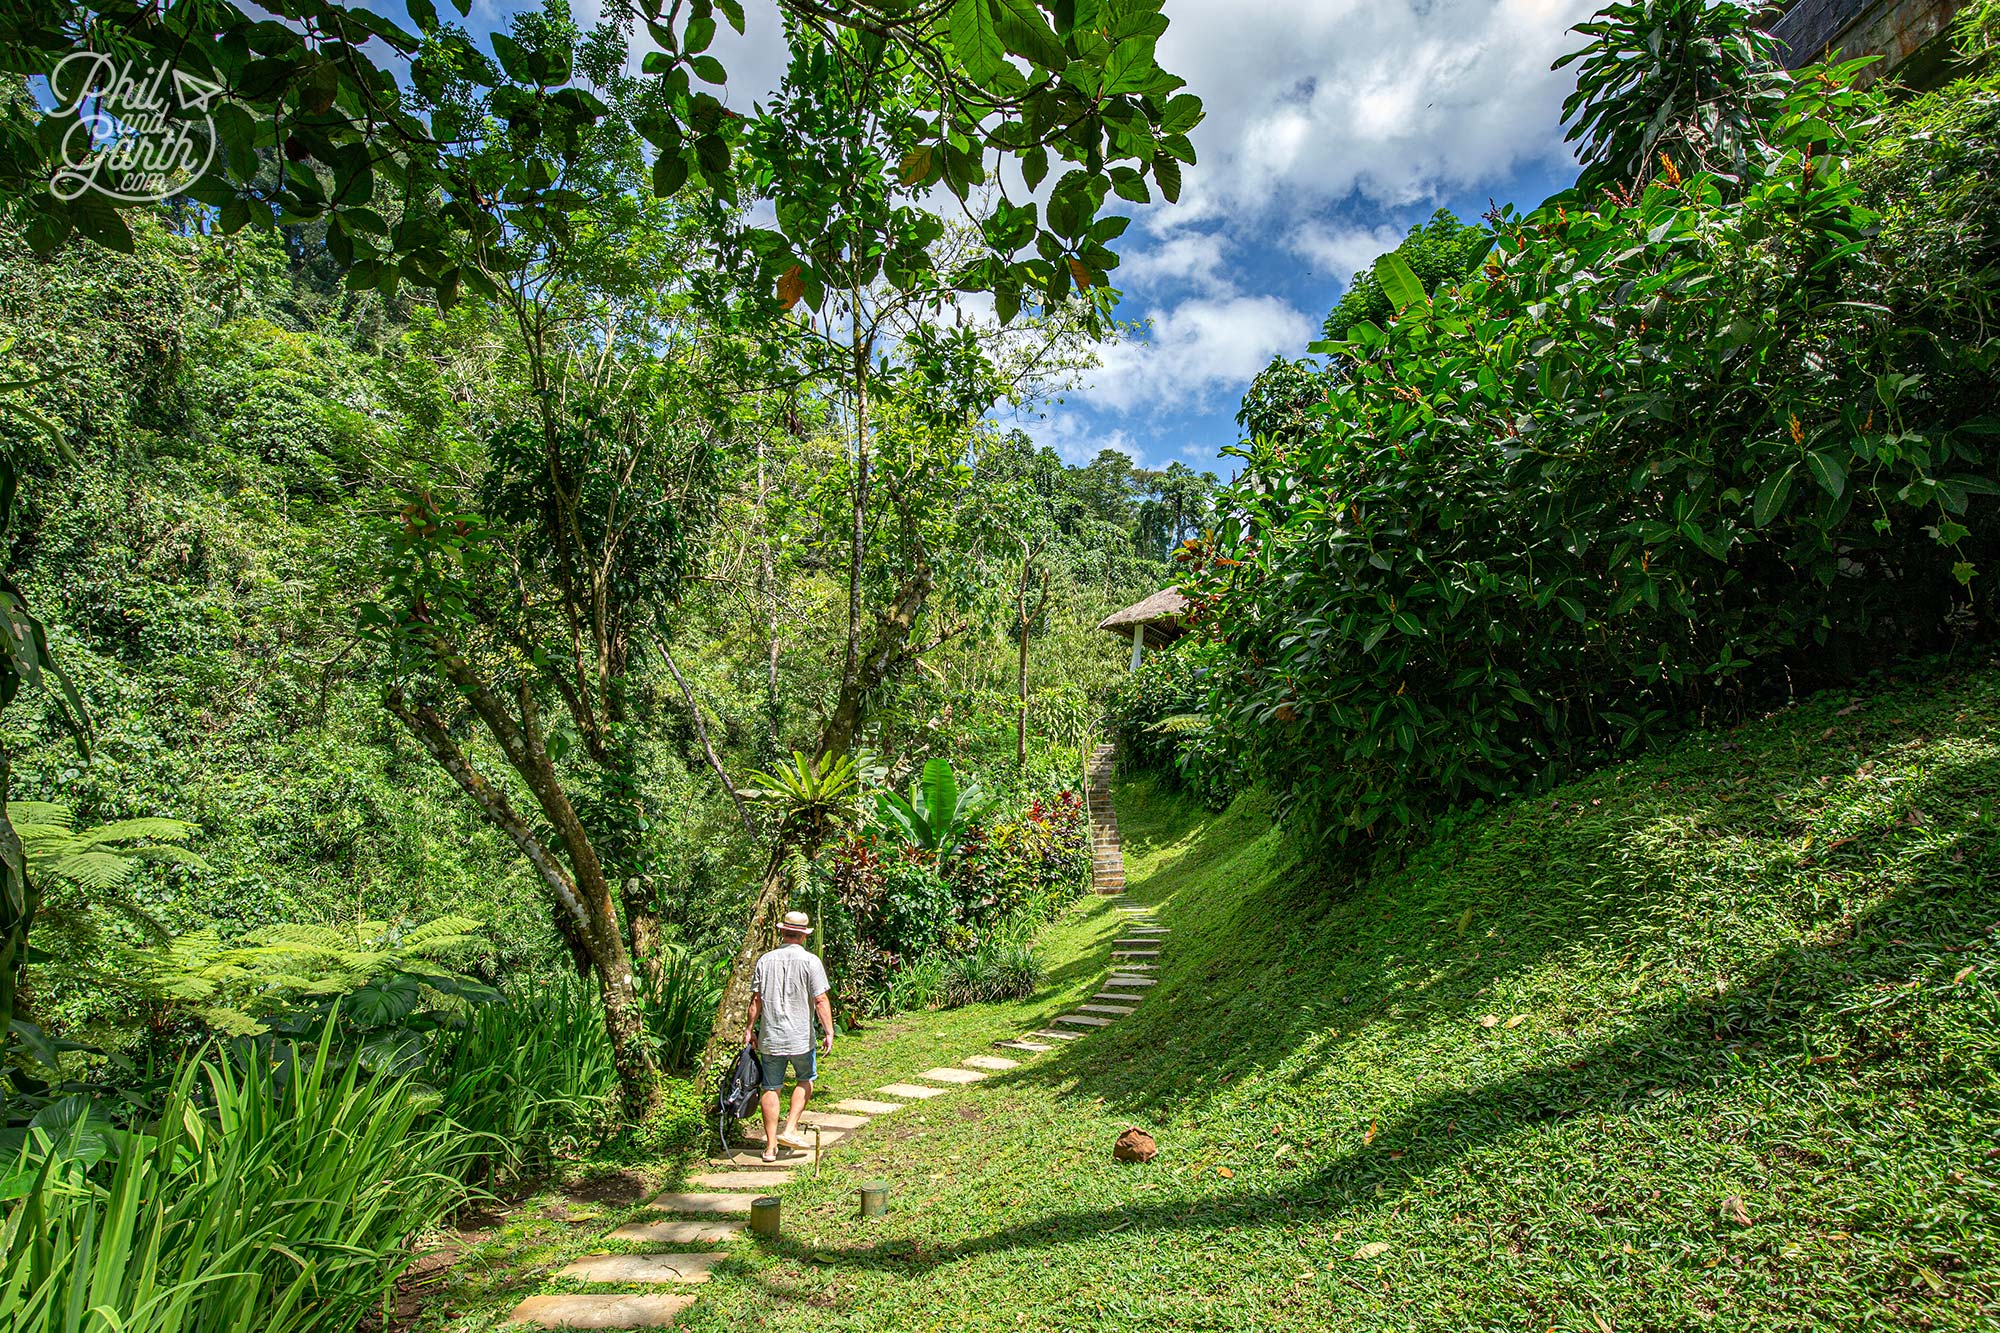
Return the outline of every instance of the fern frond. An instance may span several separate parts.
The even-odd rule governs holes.
[[[70,881],[86,889],[105,890],[115,888],[131,876],[137,865],[131,858],[114,852],[86,851],[62,855],[37,867],[41,873]]]
[[[36,801],[7,801],[6,806],[8,821],[18,829],[25,825],[49,826],[67,831],[73,827],[73,810],[64,804]]]
[[[198,827],[186,821],[159,817],[141,817],[93,827],[75,832],[78,840],[91,847],[143,839],[176,843],[186,841]]]

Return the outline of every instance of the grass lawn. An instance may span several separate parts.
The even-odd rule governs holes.
[[[1132,1018],[1014,1071],[884,1117],[839,1147],[821,1175],[785,1189],[785,1237],[767,1250],[746,1245],[678,1326],[698,1330],[1339,1328],[1345,1330],[1993,1329],[2000,1155],[2000,671],[1832,696],[1468,819],[1410,858],[1354,884],[1313,873],[1249,798],[1213,816],[1141,779],[1119,789],[1132,893],[1173,929],[1159,984]],[[832,1099],[980,1051],[1095,986],[1116,925],[1109,902],[1088,902],[1048,934],[1056,993],[1039,1002],[909,1016],[848,1041],[826,1068]],[[1145,1168],[1113,1163],[1111,1141],[1133,1123],[1157,1134],[1162,1155]],[[891,1216],[867,1224],[855,1217],[859,1184],[890,1181]]]

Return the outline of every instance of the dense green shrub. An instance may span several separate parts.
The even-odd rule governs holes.
[[[1991,90],[1952,89],[1887,120],[1880,96],[1849,90],[1846,71],[1811,70],[1791,86],[1741,182],[1665,169],[1637,195],[1561,196],[1527,217],[1499,214],[1485,276],[1431,299],[1386,260],[1383,279],[1402,312],[1388,328],[1362,323],[1339,349],[1350,371],[1321,410],[1321,433],[1297,446],[1253,444],[1195,594],[1214,638],[1215,707],[1232,743],[1303,824],[1341,837],[1424,822],[1455,802],[1546,779],[1654,743],[1696,719],[1713,721],[1991,626],[1999,382],[1990,322],[1996,221]],[[1943,142],[1936,119],[1988,127]]]
[[[1085,891],[1089,872],[1088,838],[1081,799],[1074,790],[1029,797],[1018,812],[966,830],[951,861],[879,833],[853,835],[830,847],[818,868],[823,949],[838,1006],[847,1012],[884,1012],[1012,994],[1033,971],[1032,950],[1007,952],[996,942],[996,931],[1030,931]]]
[[[1207,713],[1211,686],[1203,655],[1184,643],[1156,654],[1114,686],[1107,700],[1107,722],[1120,747],[1120,764],[1128,770],[1160,772],[1213,809],[1222,809],[1242,791],[1243,774],[1235,757],[1216,732]]]

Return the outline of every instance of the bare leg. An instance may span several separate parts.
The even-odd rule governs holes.
[[[764,1160],[774,1160],[778,1149],[777,1132],[779,1114],[780,1094],[779,1090],[764,1090],[760,1097],[760,1107],[765,1135]]]
[[[801,1082],[794,1085],[790,1100],[789,1111],[785,1133],[790,1134],[796,1132],[799,1118],[809,1099],[813,1084],[809,1082]]]

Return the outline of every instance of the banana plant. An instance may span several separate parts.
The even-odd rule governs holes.
[[[966,831],[996,803],[999,797],[986,794],[975,781],[960,789],[947,759],[934,757],[927,761],[918,777],[912,780],[908,797],[889,790],[877,794],[874,824],[877,829],[908,844],[935,852],[946,860],[962,841]]]

